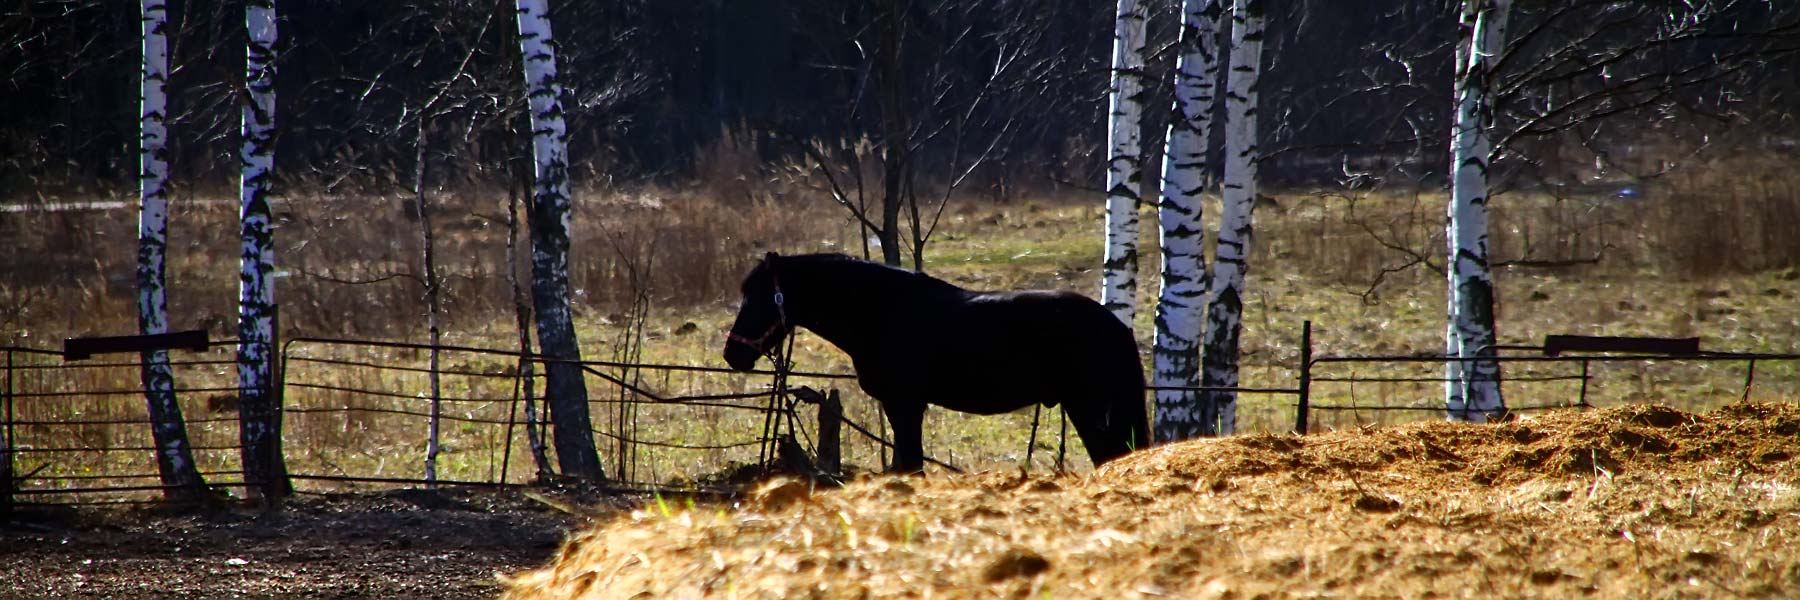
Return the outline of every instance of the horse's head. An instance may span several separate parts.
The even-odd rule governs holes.
[[[782,293],[777,266],[778,256],[772,251],[751,271],[742,284],[743,298],[735,321],[728,335],[722,355],[731,368],[741,371],[751,370],[760,356],[776,353],[793,326],[786,315],[785,297]]]

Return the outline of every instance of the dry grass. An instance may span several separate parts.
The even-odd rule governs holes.
[[[691,307],[732,300],[739,276],[762,250],[847,245],[857,239],[840,212],[831,207],[777,196],[715,197],[701,190],[653,189],[639,192],[589,191],[576,195],[571,276],[579,313],[597,319],[625,312],[641,291],[657,306]],[[295,194],[276,204],[279,300],[285,337],[303,334],[422,340],[425,311],[420,277],[422,249],[416,205],[409,196]],[[135,220],[130,209],[0,213],[0,232],[17,251],[0,258],[0,342],[18,343],[80,335],[114,334],[135,329]],[[437,193],[432,199],[439,267],[445,280],[446,327],[453,339],[504,336],[513,320],[506,254],[506,190]],[[217,338],[235,335],[238,238],[236,207],[231,199],[182,197],[172,202],[168,276],[172,329],[205,328]],[[518,249],[521,273],[529,278],[529,248],[522,235]]]
[[[1795,183],[1772,164],[1738,162],[1693,169],[1660,181],[1640,200],[1515,192],[1497,199],[1493,241],[1497,260],[1583,258],[1602,252],[1601,263],[1553,269],[1503,268],[1497,274],[1501,342],[1532,345],[1549,333],[1700,336],[1706,349],[1800,352],[1798,251],[1779,225],[1796,222]],[[741,274],[764,250],[863,252],[856,229],[812,184],[747,168],[720,170],[701,188],[587,191],[578,195],[574,255],[577,316],[587,358],[714,366]],[[1436,252],[1444,199],[1440,193],[1287,192],[1260,210],[1245,322],[1243,382],[1258,387],[1292,386],[1301,320],[1313,320],[1320,354],[1435,352],[1441,345],[1443,281],[1424,266],[1387,273],[1369,294],[1377,275],[1407,258],[1386,244]],[[284,334],[424,341],[415,214],[403,197],[295,195],[277,207]],[[132,332],[134,232],[128,211],[0,213],[0,231],[18,251],[0,257],[0,333],[6,342],[45,348],[61,337]],[[1094,293],[1099,261],[1099,207],[1087,196],[1067,195],[1012,202],[960,201],[952,205],[927,255],[929,273],[975,288],[1061,288]],[[423,411],[424,378],[416,373],[317,364],[293,366],[295,381],[395,394],[393,398],[289,388],[291,406],[332,412],[295,414],[287,446],[295,464],[318,472],[408,476],[421,470],[424,420],[416,416],[344,412],[344,408]],[[447,343],[499,348],[515,345],[504,248],[506,192],[438,194],[439,262],[446,273]],[[174,328],[207,328],[216,339],[233,337],[237,241],[231,202],[182,197],[174,208],[170,291]],[[1742,364],[1597,366],[1589,393],[1596,404],[1661,401],[1700,411],[1741,397]],[[927,452],[969,468],[1011,468],[1024,462],[1031,412],[983,418],[931,410]],[[760,431],[761,417],[743,412],[652,407],[631,415],[597,403],[594,416],[602,426],[660,441],[715,443],[744,440]],[[491,478],[505,459],[511,481],[529,476],[523,433],[485,424],[448,425],[447,472],[466,478]],[[754,457],[754,447],[720,452],[630,449],[602,440],[605,464],[642,482],[682,481],[718,473]],[[1433,383],[1321,383],[1314,388],[1316,403],[1430,407],[1441,401]],[[452,416],[500,420],[514,413],[507,379],[447,376],[445,396],[487,399],[487,404],[452,405]],[[128,390],[137,386],[136,368],[42,373],[20,378],[20,391]],[[740,377],[618,372],[664,395],[752,390],[765,382]],[[142,418],[142,401],[128,395],[66,398],[34,409],[44,420],[78,414],[99,419]],[[1290,398],[1246,395],[1239,410],[1244,431],[1281,431],[1292,427]],[[222,417],[193,427],[209,446],[235,442],[235,424],[208,404],[212,394],[187,394],[182,401],[189,418]],[[1514,406],[1572,403],[1578,384],[1513,382],[1506,389]],[[148,457],[84,458],[72,453],[52,467],[66,473],[148,472]],[[1756,400],[1794,396],[1800,379],[1794,364],[1758,365]],[[847,359],[814,336],[800,336],[798,355],[803,370],[848,373]],[[84,427],[74,439],[94,448],[147,446],[143,427]],[[422,368],[418,353],[311,348],[309,356]],[[1352,411],[1314,417],[1325,429],[1424,418],[1427,413]],[[183,388],[232,386],[228,366],[183,369],[176,379]],[[879,409],[852,386],[839,381],[851,418],[879,431]],[[869,469],[883,463],[881,447],[852,434],[845,459]],[[488,356],[448,356],[445,365],[492,375],[511,369]],[[1437,368],[1339,371],[1338,376],[1432,377]],[[1157,268],[1153,219],[1147,219],[1142,243],[1146,278]],[[1040,435],[1032,469],[1049,468],[1056,444],[1053,435]],[[718,164],[743,164],[745,149],[721,145]],[[593,380],[595,400],[620,401],[622,391]],[[1151,309],[1139,310],[1140,347],[1149,348]],[[236,452],[221,451],[201,461],[228,471]],[[1568,375],[1568,370],[1519,368],[1511,376]],[[24,432],[48,446],[66,431]],[[1140,305],[1152,306],[1155,285],[1144,285]]]
[[[1052,478],[1003,474],[862,479],[839,490],[816,490],[801,482],[775,479],[731,507],[658,502],[570,539],[553,564],[513,577],[506,598],[763,597],[1248,598],[1299,597],[1781,597],[1800,584],[1800,563],[1787,549],[1800,542],[1800,482],[1791,462],[1800,451],[1800,411],[1791,406],[1751,404],[1695,415],[1664,407],[1624,407],[1586,413],[1561,413],[1492,427],[1435,422],[1305,437],[1257,435],[1183,443],[1139,453],[1089,475]]]

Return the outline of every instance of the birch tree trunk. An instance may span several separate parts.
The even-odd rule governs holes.
[[[1217,237],[1212,285],[1204,342],[1202,386],[1211,387],[1237,387],[1238,381],[1239,340],[1242,322],[1242,300],[1252,240],[1252,216],[1257,194],[1258,129],[1257,122],[1258,91],[1264,26],[1263,0],[1236,0],[1232,12],[1233,25],[1226,88],[1225,158],[1220,229]],[[1236,426],[1235,392],[1203,392],[1201,403],[1203,428],[1217,426],[1208,434],[1232,434]]]
[[[1447,355],[1463,358],[1493,357],[1497,354],[1492,280],[1489,266],[1487,209],[1489,194],[1488,169],[1492,151],[1490,131],[1494,123],[1492,70],[1505,48],[1506,25],[1512,0],[1465,0],[1461,18],[1468,48],[1456,54],[1467,62],[1457,65],[1456,108],[1452,133],[1453,188],[1447,216],[1449,323],[1446,337]],[[1483,423],[1506,412],[1500,389],[1501,374],[1498,361],[1482,360],[1447,366],[1446,408],[1450,419]]]
[[[1153,350],[1153,385],[1163,387],[1194,387],[1200,384],[1198,342],[1210,278],[1204,257],[1204,223],[1202,217],[1202,196],[1209,174],[1207,160],[1218,71],[1217,32],[1222,0],[1184,0],[1176,69],[1175,98],[1164,154],[1162,194],[1159,209],[1161,264],[1161,287],[1156,317]],[[1181,390],[1159,390],[1155,397],[1155,439],[1162,442],[1191,438],[1204,433],[1199,393]]]
[[[535,361],[530,358],[533,354],[530,334],[531,316],[530,300],[522,285],[519,275],[517,250],[519,198],[531,189],[531,184],[523,177],[514,185],[509,185],[506,256],[508,278],[513,294],[516,329],[518,338],[520,361],[518,368],[519,389],[523,396],[527,438],[534,464],[536,481],[544,483],[552,473],[544,440],[543,423],[538,415],[535,398]]]
[[[1462,86],[1467,77],[1471,46],[1474,40],[1475,4],[1469,0],[1459,0],[1459,16],[1453,68],[1453,95],[1459,100],[1462,94]],[[1463,413],[1466,403],[1462,379],[1465,366],[1461,361],[1450,360],[1445,362],[1445,387],[1447,414],[1452,421]],[[1445,356],[1456,357],[1461,355],[1461,346],[1457,327],[1459,311],[1454,279],[1452,275],[1448,279],[1450,292],[1446,296]],[[1453,264],[1457,251],[1454,218],[1456,206],[1453,200],[1446,207],[1446,251]],[[1453,111],[1452,136],[1450,147],[1452,176],[1456,175],[1455,157],[1462,139],[1456,135],[1455,120],[1460,115]],[[1452,274],[1447,268],[1446,275]]]
[[[166,112],[167,100],[165,89],[168,74],[167,7],[165,0],[145,0],[141,1],[142,53],[140,92],[140,209],[137,277],[139,292],[139,332],[146,335],[161,334],[168,331],[165,271],[167,240],[167,200],[165,189],[168,177]],[[194,462],[185,424],[174,388],[174,378],[166,349],[141,354],[141,377],[150,416],[161,483],[166,487],[165,496],[174,500],[191,500],[205,495],[204,481]]]
[[[1115,40],[1109,96],[1108,169],[1106,185],[1107,191],[1101,303],[1128,326],[1132,326],[1135,317],[1138,261],[1137,242],[1142,170],[1141,131],[1144,55],[1146,40],[1146,9],[1141,0],[1118,0],[1115,22]]]
[[[239,375],[241,456],[247,480],[266,500],[284,495],[290,490],[281,456],[280,415],[273,371],[275,317],[271,207],[276,100],[274,86],[277,33],[275,0],[249,0],[246,6],[247,44],[246,91],[242,112],[242,179],[240,192],[242,253],[239,301],[239,345],[237,358]]]
[[[593,440],[587,394],[581,366],[566,361],[579,361],[581,357],[572,320],[569,295],[570,195],[566,159],[566,136],[553,37],[546,0],[516,0],[517,16],[533,136],[535,186],[528,213],[532,245],[532,288],[540,348],[548,359],[546,400],[554,421],[553,437],[563,474],[593,480],[605,478]]]
[[[435,239],[432,223],[432,211],[427,193],[424,189],[427,163],[426,158],[427,131],[425,118],[421,116],[416,130],[415,153],[414,192],[418,213],[421,237],[424,290],[427,307],[427,329],[429,343],[428,372],[429,415],[425,467],[425,481],[432,483],[437,482],[437,460],[441,452],[440,433],[442,414],[442,402],[440,369],[442,336],[440,327],[441,299],[441,280],[436,270]]]

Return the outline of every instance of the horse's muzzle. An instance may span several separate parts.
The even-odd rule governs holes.
[[[760,353],[746,344],[728,339],[723,350],[723,357],[728,365],[733,369],[739,371],[749,371],[753,369]]]

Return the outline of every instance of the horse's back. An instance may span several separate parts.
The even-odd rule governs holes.
[[[951,353],[974,369],[995,369],[1016,377],[1005,377],[1009,387],[1035,392],[1039,402],[1055,403],[1068,394],[1142,393],[1143,378],[1134,337],[1130,329],[1097,302],[1074,292],[1036,290],[973,294],[953,327],[960,342]]]
[[[1047,337],[1072,343],[1109,345],[1116,351],[1122,342],[1131,344],[1135,355],[1135,340],[1130,329],[1096,301],[1075,292],[1048,290],[977,293],[969,301],[969,316],[978,322],[974,328],[997,327],[1011,329],[1027,338]]]

